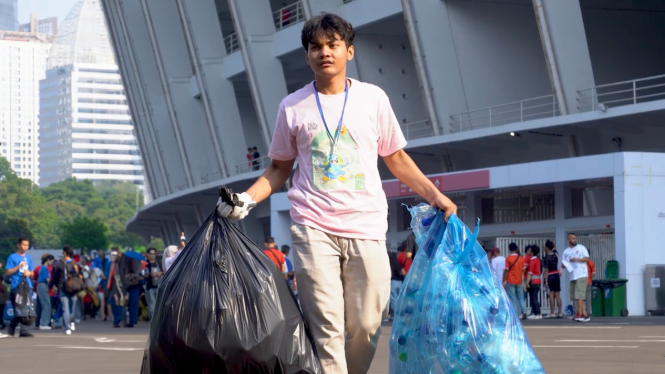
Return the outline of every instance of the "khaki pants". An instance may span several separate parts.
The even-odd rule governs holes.
[[[386,316],[390,293],[391,270],[384,241],[363,240],[342,238],[305,226],[296,224],[291,226],[292,246],[294,250],[296,278],[298,282],[299,297],[306,321],[311,331],[322,366],[325,374],[364,374],[369,370],[381,332],[381,321]]]

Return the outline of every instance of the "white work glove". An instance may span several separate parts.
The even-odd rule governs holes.
[[[217,206],[218,211],[221,216],[235,221],[240,220],[246,217],[249,213],[249,212],[256,204],[248,194],[244,192],[240,194],[234,194],[238,201],[243,203],[242,206],[233,206],[222,201],[221,197],[218,199]]]

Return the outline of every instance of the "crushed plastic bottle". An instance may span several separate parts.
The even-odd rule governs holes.
[[[516,374],[521,373],[538,374],[545,373],[528,341],[521,324],[511,307],[500,280],[491,270],[483,248],[477,243],[478,228],[473,234],[456,216],[451,216],[447,224],[444,219],[443,213],[426,205],[422,204],[411,208],[413,230],[420,249],[415,257],[397,300],[397,310],[390,341],[390,374],[418,373],[445,374]]]

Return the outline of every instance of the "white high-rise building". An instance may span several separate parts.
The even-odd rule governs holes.
[[[38,162],[39,144],[38,139],[39,117],[39,81],[44,78],[51,47],[53,36],[48,34],[11,31],[0,31],[0,155],[9,161],[12,168],[19,177],[30,179],[38,185],[39,166]]]
[[[143,171],[120,76],[109,40],[104,18],[99,0],[80,0],[59,28],[53,46],[46,78],[41,83],[41,123],[40,130],[41,152],[40,186],[45,186],[68,178],[89,179],[95,182],[103,180],[118,180],[143,185]]]

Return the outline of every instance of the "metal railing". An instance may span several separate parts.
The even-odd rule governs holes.
[[[659,75],[645,78],[601,85],[578,91],[578,111],[583,112],[601,110],[605,108],[634,104],[658,100],[665,99],[665,75]]]
[[[224,42],[227,53],[228,54],[230,54],[240,49],[240,47],[236,32],[234,32],[224,38]]]
[[[451,116],[451,123],[452,132],[459,132],[482,128],[497,126],[537,119],[553,117],[560,115],[557,101],[554,95],[548,95],[524,100],[471,111]]]
[[[202,176],[201,177],[201,183],[203,184],[212,182],[217,180],[222,179],[222,173],[221,171],[217,171],[215,172],[206,174]]]
[[[304,12],[301,1],[297,1],[278,10],[273,13],[275,25],[277,31],[281,30],[287,27],[298,23],[304,20]]]
[[[422,120],[418,121],[404,124],[401,125],[402,132],[407,140],[433,136],[434,134],[429,120]]]
[[[242,163],[236,165],[236,174],[240,174],[251,171],[262,170],[268,167],[271,163],[271,159],[267,156],[263,156],[258,158],[251,161],[246,161]]]

